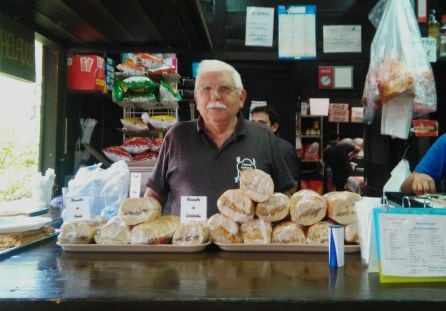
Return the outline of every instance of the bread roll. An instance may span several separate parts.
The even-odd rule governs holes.
[[[131,233],[131,244],[165,244],[170,243],[175,232],[179,227],[181,222],[179,217],[174,215],[164,215],[166,216],[161,216],[152,221],[139,224],[132,228]]]
[[[265,221],[261,219],[252,219],[240,225],[240,230],[244,244],[267,244],[271,243],[272,228],[271,223]]]
[[[359,244],[359,238],[358,227],[357,222],[353,222],[346,225],[345,226],[345,230],[344,234],[345,234],[344,238],[347,243],[355,243]]]
[[[172,244],[177,245],[198,245],[203,244],[209,241],[209,229],[207,223],[199,222],[191,222],[189,223],[182,223],[179,227],[175,232],[172,240]]]
[[[239,226],[235,221],[224,215],[220,213],[213,214],[208,220],[208,224],[209,230],[212,240],[218,243],[241,243],[242,241],[240,234],[240,230]]]
[[[162,206],[157,200],[151,197],[143,197],[141,198],[126,198],[121,202],[120,207],[118,213],[119,217],[128,225],[134,225],[145,222],[148,222],[155,219],[161,215]]]
[[[335,192],[337,191],[324,194],[324,198],[327,202],[328,205],[327,210],[327,216],[333,220],[341,224],[345,225],[357,221],[357,219],[354,204],[361,199],[360,195],[356,193],[347,191],[343,191]]]
[[[270,175],[258,169],[246,168],[241,171],[240,176],[240,188],[249,198],[255,202],[264,202],[273,194],[274,190],[274,184],[272,179]]]
[[[96,218],[98,219],[66,222],[62,224],[58,238],[59,242],[62,244],[88,244],[92,242],[98,227],[105,224],[108,221],[104,218]]]
[[[113,217],[113,218],[109,220],[106,224],[98,228],[94,236],[94,239],[97,244],[106,245],[115,245],[130,244],[130,228],[121,218],[117,217]]]
[[[272,243],[293,243],[306,244],[306,238],[304,226],[298,224],[292,221],[285,221],[275,225],[273,228],[272,237]]]
[[[335,223],[331,221],[323,221],[312,225],[308,228],[307,235],[307,244],[328,244],[329,231],[329,227],[333,225],[335,225]]]
[[[327,207],[327,203],[323,197],[314,191],[306,189],[303,189],[293,194],[290,199],[290,204],[289,204],[291,220],[296,222],[299,224],[307,226],[317,223],[323,219],[326,215]]]
[[[254,204],[249,197],[244,194],[240,189],[230,189],[226,191],[218,198],[217,203],[218,210],[224,215],[237,222],[244,222],[254,218]]]
[[[271,222],[276,222],[284,219],[289,213],[289,204],[290,200],[286,194],[280,193],[275,193],[264,202],[258,203],[255,209],[256,215],[261,219]]]

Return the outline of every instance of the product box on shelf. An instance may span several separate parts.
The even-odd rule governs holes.
[[[105,60],[101,56],[95,55],[73,55],[67,58],[67,88],[71,90],[95,90],[103,92],[105,91]]]

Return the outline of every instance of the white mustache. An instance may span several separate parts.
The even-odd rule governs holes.
[[[227,108],[223,103],[219,102],[210,102],[209,104],[208,102],[207,109],[225,109]]]

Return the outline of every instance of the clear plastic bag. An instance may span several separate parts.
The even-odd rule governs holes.
[[[102,216],[109,219],[117,214],[121,201],[128,196],[129,190],[129,171],[128,166],[125,161],[119,161],[112,164],[108,169],[101,169],[101,163],[86,167],[80,168],[75,176],[75,178],[68,183],[68,188],[67,197],[73,197],[77,196],[90,197],[91,211],[92,216]]]
[[[413,112],[417,114],[423,114],[435,112],[437,108],[437,98],[433,73],[421,41],[421,36],[412,5],[410,0],[402,0],[398,1],[386,1],[383,14],[371,46],[370,66],[367,75],[362,98],[362,102],[365,107],[364,119],[368,124],[372,123],[376,109],[402,95],[413,97]],[[384,5],[380,1],[379,5]]]

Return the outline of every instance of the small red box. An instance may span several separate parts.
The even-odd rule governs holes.
[[[67,87],[71,90],[97,90],[103,92],[105,91],[105,59],[97,55],[73,55],[67,58]]]

